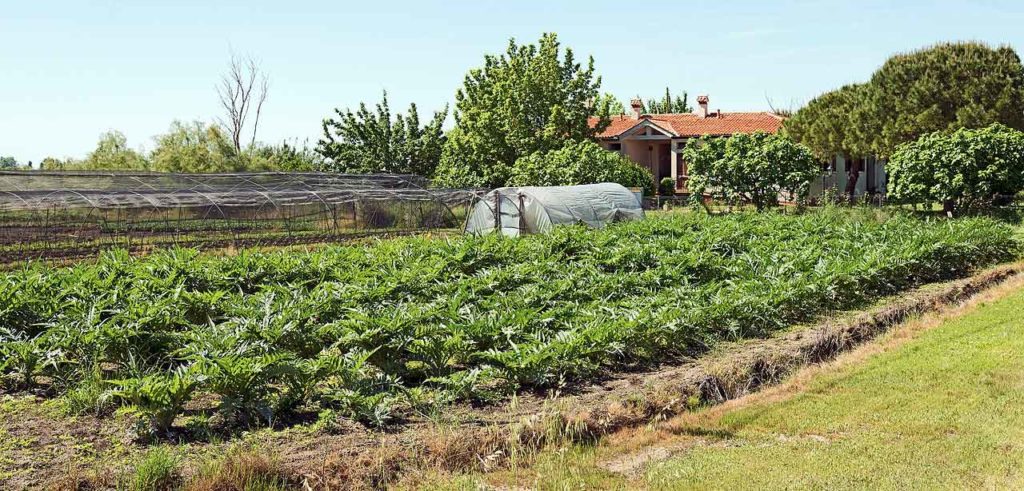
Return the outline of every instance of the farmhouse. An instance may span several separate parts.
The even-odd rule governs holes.
[[[639,98],[631,100],[631,113],[613,116],[610,125],[597,135],[599,143],[606,149],[619,152],[651,170],[656,186],[664,177],[670,177],[675,183],[676,193],[686,193],[687,165],[682,156],[683,149],[690,139],[706,135],[727,137],[737,133],[749,133],[759,131],[774,133],[782,128],[783,118],[771,112],[726,112],[709,110],[709,96],[703,95],[697,97],[698,108],[692,113],[644,114],[643,102]],[[883,159],[873,157],[853,158],[849,156],[837,155],[824,166],[821,178],[812,183],[810,195],[818,196],[827,188],[839,193],[851,193],[857,196],[868,194],[885,194],[886,176]],[[598,118],[591,118],[590,126],[596,126]],[[849,184],[855,178],[855,184]]]
[[[597,135],[598,140],[605,149],[619,152],[651,170],[656,184],[666,177],[671,177],[678,192],[686,192],[687,166],[682,157],[682,152],[688,140],[706,135],[727,137],[737,133],[749,133],[759,131],[775,133],[782,127],[783,118],[770,112],[726,112],[709,110],[709,96],[703,95],[697,97],[697,110],[691,113],[643,114],[643,102],[637,98],[631,101],[631,114],[612,116],[610,125]],[[597,118],[591,118],[590,126],[597,126]]]

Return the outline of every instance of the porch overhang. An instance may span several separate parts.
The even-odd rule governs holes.
[[[666,128],[655,123],[652,120],[641,118],[637,124],[625,130],[615,137],[618,140],[629,138],[636,139],[670,139],[678,136],[673,130]]]

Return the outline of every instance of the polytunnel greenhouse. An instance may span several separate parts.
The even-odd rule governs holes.
[[[466,220],[466,233],[483,234],[498,232],[508,236],[548,232],[553,226],[582,223],[598,229],[611,222],[645,218],[638,195],[619,184],[611,183],[585,185],[540,187],[508,187],[495,189],[477,201]]]
[[[36,257],[74,257],[92,254],[106,247],[123,247],[133,251],[168,245],[203,247],[274,245],[315,242],[355,236],[447,229],[458,230],[472,201],[481,193],[470,190],[431,189],[423,177],[404,175],[355,175],[324,173],[262,173],[192,174],[92,172],[0,171],[0,260],[8,261]]]

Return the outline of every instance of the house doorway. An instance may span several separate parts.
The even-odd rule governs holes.
[[[667,177],[671,177],[671,143],[657,144],[657,164],[655,174],[656,185],[660,184],[661,179]]]

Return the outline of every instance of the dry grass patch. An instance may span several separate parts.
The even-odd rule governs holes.
[[[297,479],[284,470],[276,456],[254,449],[237,448],[231,450],[222,458],[213,460],[203,464],[195,475],[182,487],[187,491],[248,491],[290,489],[297,487],[300,483]]]

